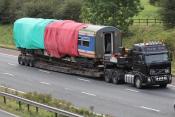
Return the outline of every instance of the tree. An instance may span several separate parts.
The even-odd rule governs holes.
[[[149,2],[151,5],[155,5],[159,4],[160,0],[149,0]]]
[[[88,22],[96,24],[105,25],[110,25],[115,26],[126,31],[128,30],[128,26],[133,23],[132,17],[136,15],[141,9],[140,0],[84,0],[84,5],[83,5],[81,17],[84,22]]]
[[[9,13],[10,7],[9,9],[10,5],[10,0],[1,0],[0,3],[0,20],[4,23],[8,22],[7,21],[10,17],[10,11]]]
[[[55,9],[54,8],[59,4],[59,0],[30,0],[26,1],[23,5],[22,10],[23,12],[22,14],[25,18],[26,16],[28,17],[43,18],[53,18],[53,14]]]
[[[80,0],[66,0],[62,6],[61,8],[62,16],[63,19],[68,19],[78,21],[80,21],[80,13],[81,15],[82,2],[84,1]]]
[[[161,0],[162,9],[161,9],[160,13],[162,17],[162,19],[164,22],[164,26],[168,28],[172,28],[175,27],[175,0]]]

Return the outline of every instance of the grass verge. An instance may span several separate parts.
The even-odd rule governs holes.
[[[44,104],[61,109],[71,112],[76,113],[85,117],[111,117],[108,115],[97,115],[91,111],[87,109],[83,108],[77,108],[72,104],[71,103],[64,100],[61,100],[53,98],[51,95],[46,94],[42,94],[34,92],[32,94],[32,92],[25,94],[21,94],[17,92],[12,91],[7,88],[2,88],[1,86],[0,91],[1,91],[9,93],[15,95],[31,100]],[[7,111],[20,116],[23,117],[55,117],[55,114],[44,110],[43,109],[39,109],[39,110],[37,113],[35,107],[30,106],[30,109],[29,112],[26,104],[22,104],[22,108],[20,110],[18,102],[15,101],[11,99],[7,99],[7,103],[5,104],[3,101],[3,97],[0,97],[0,109]],[[63,117],[61,115],[57,117]]]
[[[12,25],[0,25],[0,46],[2,47],[15,48],[12,35],[12,29],[13,29]]]
[[[149,0],[140,0],[141,2],[142,7],[143,5],[144,10],[140,12],[137,16],[133,17],[136,19],[140,19],[155,18],[160,18],[159,12],[160,8],[161,7],[158,7],[154,6],[149,3]]]

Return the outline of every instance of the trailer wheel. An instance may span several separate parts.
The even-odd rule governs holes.
[[[33,64],[33,60],[29,60],[29,66],[31,67],[35,66]]]
[[[24,60],[24,65],[27,66],[29,65],[29,60],[30,59],[26,58]]]
[[[115,84],[119,84],[119,76],[118,72],[114,71],[112,75],[112,82]]]
[[[22,64],[22,58],[20,54],[18,57],[18,62],[21,66]]]
[[[111,76],[112,74],[110,70],[105,70],[104,78],[107,83],[110,83],[111,81]]]
[[[134,83],[136,88],[141,89],[142,87],[142,82],[140,78],[138,77],[137,76]]]
[[[162,88],[166,88],[167,86],[167,84],[160,84],[159,87]]]
[[[20,64],[20,65],[24,65],[25,63],[25,57],[23,56],[21,56],[19,60]]]

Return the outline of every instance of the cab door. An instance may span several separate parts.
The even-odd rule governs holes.
[[[104,58],[110,60],[111,56],[113,52],[113,46],[114,48],[113,44],[114,40],[113,41],[114,37],[114,33],[112,32],[107,32],[109,33],[104,33]]]

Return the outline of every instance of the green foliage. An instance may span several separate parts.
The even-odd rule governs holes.
[[[149,2],[151,5],[155,5],[159,4],[160,0],[149,0]]]
[[[10,13],[9,9],[10,11],[10,1],[8,0],[1,0],[0,3],[0,17],[1,15],[0,20],[1,21],[4,23],[8,23],[11,16]],[[6,19],[7,19],[8,16],[8,20],[4,21]]]
[[[81,17],[83,21],[88,22],[95,24],[106,25],[110,25],[115,26],[121,29],[126,30],[131,23],[132,25],[132,17],[136,15],[141,9],[140,2],[140,0],[103,0],[84,0],[84,5],[83,5]]]
[[[80,15],[82,4],[82,0],[0,0],[0,19],[2,19],[2,17],[8,18],[12,22],[17,19],[23,17],[28,17],[41,18],[45,18],[64,19],[70,19],[78,21],[80,21]]]
[[[82,5],[82,2],[84,1],[80,0],[66,0],[62,6],[61,7],[61,16],[60,13],[56,12],[59,13],[55,16],[58,18],[71,20],[80,21],[80,17]]]
[[[141,5],[144,9],[140,12],[139,13],[138,15],[134,16],[134,19],[145,19],[150,18],[150,19],[154,18],[158,18],[156,19],[160,18],[159,12],[160,8],[160,7],[156,5],[156,6],[150,4],[149,1],[150,0],[140,0],[141,4]]]
[[[161,9],[160,12],[160,13],[162,17],[162,20],[164,20],[164,26],[167,28],[171,28],[175,27],[175,0],[161,0],[162,11]]]

